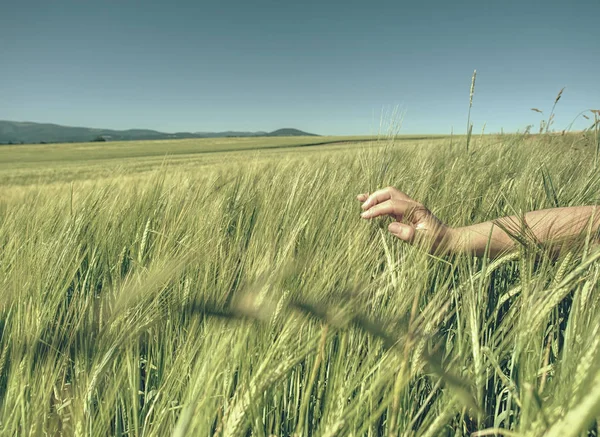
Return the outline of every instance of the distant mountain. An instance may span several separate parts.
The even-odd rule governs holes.
[[[0,144],[17,144],[71,142],[85,142],[97,140],[114,141],[141,140],[176,139],[193,138],[236,137],[279,136],[319,136],[291,128],[281,129],[271,132],[243,132],[237,131],[215,132],[188,132],[166,133],[153,130],[141,129],[118,130],[63,126],[55,124],[27,122],[0,121]]]
[[[197,132],[193,133],[193,135],[201,138],[206,137],[210,138],[213,137],[243,137],[264,136],[268,136],[269,134],[268,132],[260,131],[255,132],[239,131],[226,131],[222,132]]]
[[[266,134],[266,136],[317,136],[319,135],[304,132],[300,130],[292,128],[283,128]]]

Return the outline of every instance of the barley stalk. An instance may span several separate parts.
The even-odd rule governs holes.
[[[469,100],[469,107],[467,121],[467,133],[466,148],[467,154],[469,151],[469,145],[473,126],[470,120],[471,116],[471,111],[473,103],[473,99],[474,95],[476,78],[476,70],[474,70],[472,77],[470,89]]]

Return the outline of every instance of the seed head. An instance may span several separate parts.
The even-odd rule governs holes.
[[[476,71],[475,69],[472,78],[472,80],[470,90],[470,106],[472,106],[474,93],[476,78]]]
[[[555,100],[555,104],[559,101],[565,88],[564,86],[559,92]]]

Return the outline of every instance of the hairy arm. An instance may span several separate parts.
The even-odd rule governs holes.
[[[600,224],[600,206],[578,206],[547,209],[528,212],[521,217],[513,216],[505,217],[469,226],[449,229],[440,249],[447,252],[456,253],[472,253],[478,256],[484,255],[489,241],[489,256],[493,258],[502,253],[514,249],[517,244],[516,240],[521,239],[558,251],[565,245],[570,245],[586,237],[589,232],[597,232]]]

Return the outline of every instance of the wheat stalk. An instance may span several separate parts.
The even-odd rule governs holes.
[[[474,70],[472,77],[470,89],[469,106],[467,124],[467,134],[466,149],[468,154],[470,140],[473,127],[470,120],[474,94],[475,89],[476,75],[476,70]]]

